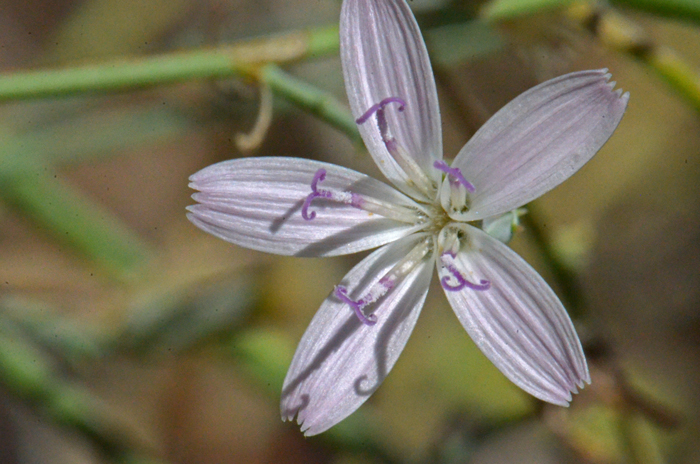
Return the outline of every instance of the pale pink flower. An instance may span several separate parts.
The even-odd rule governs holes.
[[[303,159],[275,157],[237,159],[210,166],[190,177],[197,205],[189,207],[189,219],[200,228],[234,244],[266,252],[294,256],[335,256],[380,247],[352,269],[323,303],[300,342],[284,383],[281,405],[283,419],[297,419],[307,436],[323,432],[352,413],[377,389],[393,367],[407,341],[425,301],[435,265],[449,304],[478,347],[514,384],[543,401],[567,407],[573,393],[590,381],[584,354],[572,324],[558,298],[541,277],[513,251],[481,229],[484,223],[515,209],[557,186],[584,165],[612,135],[625,111],[629,95],[614,90],[606,70],[577,72],[550,80],[522,94],[495,114],[460,151],[450,166],[443,161],[440,116],[434,79],[421,33],[405,0],[344,0],[341,16],[341,56],[349,101],[366,146],[380,169],[398,190],[358,172],[327,163]]]

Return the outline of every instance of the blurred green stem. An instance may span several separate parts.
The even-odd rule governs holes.
[[[100,160],[121,152],[138,149],[146,145],[168,142],[174,137],[179,137],[192,131],[193,123],[169,109],[143,109],[130,107],[125,109],[90,111],[77,115],[62,113],[64,119],[51,123],[40,123],[28,129],[0,134],[0,162],[3,166],[2,177],[16,171],[36,170],[38,166],[47,166],[70,163],[75,164],[96,159]]]
[[[632,56],[640,60],[647,66],[652,69],[668,84],[673,88],[689,103],[700,112],[700,73],[683,57],[669,48],[655,43],[646,31],[634,21],[623,14],[615,10],[594,2],[580,0],[571,4],[567,11],[568,16],[588,29],[592,28],[603,44],[615,50]],[[700,0],[690,0],[696,5],[698,15],[700,15]],[[683,3],[685,0],[670,0],[669,3]]]
[[[0,378],[3,382],[3,386],[19,398],[39,406],[42,412],[48,415],[58,423],[80,430],[105,456],[118,463],[145,462],[164,464],[164,462],[152,457],[158,453],[150,443],[123,421],[115,411],[84,387],[67,379],[60,374],[59,365],[38,346],[30,341],[17,327],[13,327],[10,320],[3,318],[0,328]]]
[[[285,63],[336,52],[339,45],[338,28],[334,26],[292,32],[243,42],[213,49],[179,52],[144,58],[133,58],[56,70],[45,70],[11,73],[0,75],[0,102],[5,101],[67,96],[95,92],[115,91],[206,78],[223,78],[245,75],[260,66],[269,63]]]
[[[700,24],[700,1],[696,0],[610,0],[612,4],[630,7],[662,16],[678,19],[692,21]]]
[[[127,229],[115,218],[78,193],[71,187],[50,174],[43,168],[38,168],[34,171],[14,172],[10,175],[0,175],[0,194],[2,199],[12,204],[70,244],[115,273],[119,277],[128,277],[137,271],[147,258],[148,252],[140,239]]]
[[[348,136],[356,145],[361,145],[361,140],[355,120],[347,108],[332,95],[302,81],[285,72],[276,65],[271,64],[264,67],[261,71],[261,77],[269,86],[274,93],[281,96],[312,114],[325,121]]]
[[[579,2],[579,0],[489,0],[481,9],[481,16],[492,21],[508,20],[539,13],[543,11],[564,7],[573,2]],[[700,2],[696,0],[608,0],[612,4],[618,6],[620,5],[662,16],[700,23]],[[590,4],[604,3],[596,0],[584,0]]]
[[[563,262],[557,254],[554,248],[552,240],[549,238],[542,227],[537,208],[531,203],[526,206],[528,213],[519,218],[532,238],[537,250],[551,272],[561,292],[563,302],[568,312],[573,319],[579,319],[584,316],[583,311],[585,307],[584,295],[576,279],[576,274],[568,267]]]
[[[657,47],[654,53],[642,58],[649,64],[649,66],[656,70],[659,75],[699,111],[700,111],[700,73],[692,67],[673,51],[665,47]]]
[[[630,464],[665,464],[665,460],[661,452],[656,438],[651,431],[649,423],[641,416],[632,410],[625,409],[621,412],[618,425],[621,443]]]

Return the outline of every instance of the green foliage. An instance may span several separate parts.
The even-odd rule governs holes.
[[[700,3],[696,0],[611,0],[612,4],[622,5],[667,17],[700,23]]]
[[[544,10],[548,10],[562,7],[569,4],[574,0],[492,0],[486,4],[482,10],[482,15],[486,20],[495,21],[511,19],[526,15],[537,13]]]

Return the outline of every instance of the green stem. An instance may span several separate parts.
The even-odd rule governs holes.
[[[585,306],[584,295],[577,281],[576,274],[561,261],[542,226],[537,209],[531,203],[527,205],[528,213],[520,218],[531,237],[539,253],[552,273],[558,287],[562,293],[562,300],[570,316],[575,319],[579,319],[584,316],[583,311]]]
[[[128,277],[136,273],[149,255],[145,244],[108,212],[98,207],[71,187],[39,167],[37,171],[15,172],[8,176],[0,176],[0,198],[14,205],[67,242],[122,278]]]
[[[302,81],[285,72],[276,65],[271,64],[262,68],[261,77],[269,86],[274,93],[281,96],[312,114],[325,121],[345,134],[356,144],[362,144],[355,120],[345,105],[341,104],[334,96]]]
[[[700,2],[697,0],[611,0],[611,3],[617,5],[623,5],[662,16],[700,23]]]
[[[268,63],[284,63],[337,52],[339,44],[338,29],[334,26],[287,33],[243,42],[213,49],[171,53],[153,57],[124,59],[115,61],[56,70],[29,71],[0,75],[0,102],[5,101],[67,96],[95,92],[115,91],[206,78],[223,78],[245,75],[255,68]]]
[[[640,416],[631,410],[626,409],[621,412],[618,425],[619,429],[620,441],[627,457],[627,462],[631,464],[665,464],[664,457],[660,451],[656,438],[652,433],[650,429],[650,425]]]
[[[89,111],[79,116],[75,116],[66,111],[62,112],[64,119],[58,122],[41,123],[29,130],[13,133],[9,131],[5,134],[0,135],[0,162],[3,167],[2,176],[6,177],[17,171],[37,170],[39,166],[74,164],[97,159],[103,159],[118,153],[168,141],[192,130],[192,126],[186,118],[177,114],[173,111],[162,109],[145,110],[129,108],[115,110]]]
[[[592,28],[603,44],[610,48],[632,56],[640,60],[647,66],[654,70],[663,80],[673,88],[688,102],[700,112],[700,74],[687,60],[669,48],[656,43],[632,20],[612,9],[607,9],[597,4],[581,0],[574,3],[567,11],[569,17],[578,22],[584,27]],[[661,0],[670,4],[694,4],[696,9],[696,13],[700,18],[700,2],[696,0]],[[648,0],[648,4],[660,5],[662,1]],[[629,0],[629,4],[638,6],[645,1],[638,2]],[[626,4],[628,0],[618,0]]]
[[[132,459],[138,457],[144,462],[163,464],[165,462],[149,457],[156,454],[156,450],[125,422],[104,402],[81,385],[66,378],[60,374],[60,366],[38,346],[4,319],[0,333],[0,377],[4,387],[16,396],[36,406],[57,423],[77,430],[90,439],[105,456],[120,462],[138,462]]]
[[[694,106],[696,110],[700,111],[700,73],[692,67],[678,55],[668,48],[657,48],[654,53],[646,57],[643,57],[650,67],[656,70],[659,75],[683,97]]]

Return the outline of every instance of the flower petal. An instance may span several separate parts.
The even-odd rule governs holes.
[[[400,112],[395,104],[385,108],[389,129],[398,143],[428,176],[433,181],[440,180],[440,173],[433,168],[434,161],[442,159],[441,121],[434,78],[424,42],[412,12],[404,0],[344,0],[340,20],[340,47],[347,94],[353,114],[357,119],[374,105],[387,98],[398,97],[406,103],[404,111]],[[373,119],[359,126],[360,132],[370,153],[386,177],[407,194],[415,195],[407,174],[389,154],[376,123]]]
[[[355,411],[380,385],[394,365],[409,338],[425,300],[432,275],[432,253],[420,262],[378,302],[374,314],[377,320],[376,325],[363,325],[351,308],[333,295],[326,299],[310,324],[298,347],[285,380],[281,400],[282,420],[291,420],[295,417],[306,435],[318,434],[328,429]],[[386,273],[417,246],[432,238],[424,234],[416,234],[377,250],[352,269],[343,279],[352,297],[356,298],[367,293]]]
[[[476,192],[470,195],[470,210],[462,215],[451,214],[455,220],[470,221],[504,213],[523,205],[550,190],[575,173],[598,151],[613,133],[625,112],[629,94],[613,90],[614,82],[608,83],[610,75],[604,70],[576,72],[547,81],[520,95],[495,114],[462,149],[451,165],[461,169],[463,175],[476,187]]]
[[[304,220],[301,211],[306,199],[312,191],[311,183],[320,168],[327,172],[325,180],[318,185],[319,189],[333,189],[340,192],[351,191],[386,207],[387,211],[407,215],[409,221],[412,214],[417,215],[418,205],[402,194],[385,184],[365,175],[339,166],[306,159],[265,157],[235,159],[210,166],[191,176],[190,187],[200,191],[192,196],[200,204],[188,207],[188,218],[198,227],[222,239],[244,247],[275,254],[305,256],[330,256],[351,253],[379,246],[410,234],[418,228],[415,224],[387,218],[349,205],[320,198],[315,198],[309,209],[317,213],[313,220]]]
[[[477,282],[483,278],[491,283],[487,290],[463,289],[459,291],[444,291],[458,318],[478,347],[511,381],[535,397],[557,405],[568,406],[572,392],[576,393],[590,378],[581,345],[570,319],[556,295],[536,271],[508,247],[480,230],[465,224],[447,226],[461,228],[467,238],[456,258],[456,267],[469,280]],[[439,276],[449,279],[451,275],[446,267],[438,265]]]

